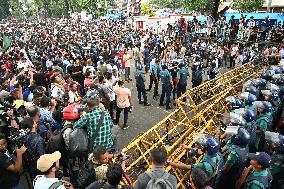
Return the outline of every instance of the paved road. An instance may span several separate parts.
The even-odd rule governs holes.
[[[147,92],[148,100],[151,106],[146,107],[138,103],[137,92],[135,82],[133,75],[134,69],[133,67],[131,71],[133,81],[131,81],[124,85],[132,91],[133,101],[133,112],[129,114],[128,124],[130,128],[123,130],[117,127],[115,129],[117,132],[117,145],[120,149],[128,145],[128,144],[146,131],[151,128],[160,121],[168,115],[174,110],[174,105],[172,110],[166,110],[165,107],[159,107],[159,97],[157,100],[153,100],[153,91]],[[146,89],[148,88],[149,82],[149,74],[146,77]],[[224,73],[229,69],[221,69],[220,74]],[[188,80],[189,85],[188,86],[188,90],[191,86],[191,77]],[[121,124],[123,121],[123,113],[121,113],[120,122]],[[161,94],[161,83],[159,86],[159,94]],[[172,100],[172,95],[171,98]]]

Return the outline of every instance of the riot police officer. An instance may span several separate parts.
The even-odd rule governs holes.
[[[283,188],[284,184],[283,182],[284,176],[283,174],[284,170],[284,136],[278,133],[266,131],[265,134],[266,148],[265,150],[271,153],[272,162],[271,165],[269,169],[273,177],[272,189],[273,188]]]
[[[241,127],[237,130],[237,134],[232,136],[228,142],[222,150],[223,151],[225,151],[224,158],[225,163],[220,183],[218,188],[223,189],[232,188],[241,174],[243,169],[245,166],[245,162],[247,158],[248,153],[247,146],[250,140],[250,136],[248,132],[245,128]]]
[[[152,65],[151,70],[151,76],[154,83],[154,91],[153,100],[154,98],[156,101],[156,97],[159,96],[158,92],[158,88],[159,78],[160,78],[159,74],[161,70],[159,63],[160,63],[159,59],[155,59],[155,64]],[[150,88],[150,87],[150,85],[148,91],[152,90]]]
[[[162,83],[162,91],[160,99],[160,103],[159,106],[164,106],[164,99],[166,95],[166,109],[171,109],[170,104],[170,99],[173,82],[172,84],[172,78],[171,74],[167,68],[167,66],[166,65],[162,65],[162,70],[159,75]]]
[[[177,76],[178,80],[177,89],[177,98],[178,98],[183,94],[186,92],[187,83],[187,79],[189,76],[190,75],[188,69],[183,62],[179,64],[179,70]]]
[[[255,105],[257,108],[257,112],[258,112],[256,120],[254,123],[257,128],[256,133],[255,141],[254,146],[255,150],[259,150],[261,147],[260,148],[260,143],[262,136],[264,136],[265,131],[269,128],[269,118],[266,114],[271,112],[271,107],[272,107],[271,103],[264,101],[256,101],[252,104]]]
[[[204,153],[204,155],[201,160],[200,162],[196,163],[191,166],[180,162],[169,162],[169,163],[172,167],[179,168],[185,170],[190,170],[191,168],[200,169],[204,171],[210,179],[209,183],[212,187],[214,185],[216,180],[218,180],[218,172],[220,167],[219,167],[223,161],[222,157],[219,152],[220,147],[220,143],[217,139],[212,136],[208,135],[201,135],[196,137],[195,142],[195,149],[192,149],[187,146],[183,145],[184,148],[189,150],[188,155],[189,158],[191,158],[198,154],[203,153]]]
[[[150,105],[147,101],[147,95],[145,87],[145,72],[143,70],[143,64],[142,66],[139,62],[137,65],[135,80],[136,78],[136,85],[138,96],[139,104],[143,104],[144,102],[144,106],[150,106]],[[141,100],[141,93],[143,97],[143,99],[144,101]]]

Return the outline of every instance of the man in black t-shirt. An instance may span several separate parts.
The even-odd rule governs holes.
[[[20,178],[19,173],[22,169],[22,157],[26,150],[26,148],[24,145],[20,148],[16,150],[16,154],[17,156],[15,162],[12,157],[12,156],[7,149],[7,140],[4,134],[0,132],[0,189],[7,189],[16,188],[18,187]]]

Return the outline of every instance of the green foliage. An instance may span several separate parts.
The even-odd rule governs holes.
[[[251,1],[243,0],[234,0],[233,7],[233,9],[238,10],[240,12],[250,12],[255,11],[262,7],[262,6],[265,2],[265,0],[249,0]]]
[[[108,0],[0,0],[0,19],[8,16],[21,17],[26,17],[28,18],[40,16],[43,17],[58,17],[65,16],[69,15],[69,12],[81,12],[83,9],[96,16],[101,16],[106,14],[108,6]],[[97,8],[99,3],[101,8]]]
[[[182,8],[184,3],[183,0],[150,0],[150,3],[158,6],[162,8],[169,8],[171,9]],[[187,1],[185,0],[184,0],[185,2]]]
[[[150,3],[141,3],[140,6],[141,10],[141,14],[144,15],[149,15],[151,17],[155,16],[155,13],[151,7]]]

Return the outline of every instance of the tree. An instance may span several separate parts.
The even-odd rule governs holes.
[[[155,13],[154,13],[152,8],[151,7],[150,3],[142,3],[140,4],[141,14],[144,15],[155,16]]]
[[[150,0],[150,3],[158,6],[164,8],[168,8],[173,9],[182,8],[183,6],[183,0]]]
[[[262,7],[262,6],[265,2],[265,0],[249,0],[251,1],[245,0],[234,0],[233,7],[233,9],[238,10],[240,12],[252,12],[257,10]]]

